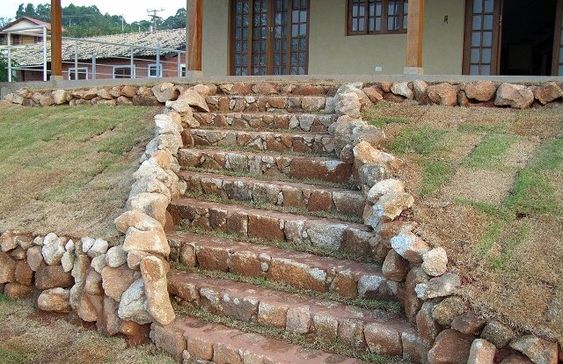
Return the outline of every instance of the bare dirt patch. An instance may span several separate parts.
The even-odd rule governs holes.
[[[480,202],[493,204],[498,206],[506,197],[511,189],[515,173],[494,171],[468,169],[467,167],[458,169],[451,182],[443,188],[442,192],[445,198],[457,198]]]

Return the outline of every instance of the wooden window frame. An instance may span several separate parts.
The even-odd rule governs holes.
[[[377,30],[369,31],[369,4],[371,0],[363,0],[365,4],[366,9],[364,17],[365,21],[365,30],[361,31],[352,31],[352,22],[353,0],[347,0],[346,5],[346,36],[363,35],[371,35],[394,34],[406,34],[408,26],[408,12],[404,12],[406,2],[408,7],[408,0],[395,0],[401,2],[400,13],[399,12],[400,25],[398,30],[388,30],[388,12],[389,0],[381,0],[382,7],[381,18],[381,30]]]

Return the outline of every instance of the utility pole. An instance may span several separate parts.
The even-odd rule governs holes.
[[[165,11],[166,10],[162,8],[160,9],[147,9],[147,13],[148,13],[150,18],[152,18],[153,25],[152,27],[153,31],[156,31],[157,29],[157,19],[161,19],[158,15],[157,17],[157,13]]]
[[[61,0],[51,0],[51,79],[62,79],[62,23]]]

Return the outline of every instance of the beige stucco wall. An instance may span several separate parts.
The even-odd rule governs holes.
[[[346,0],[311,0],[309,60],[309,74],[375,74],[375,65],[382,66],[382,74],[402,74],[405,60],[405,34],[352,36],[346,36]],[[461,74],[463,45],[464,0],[426,0],[424,51],[424,68],[426,74]],[[206,0],[204,4],[203,39],[203,61],[204,75],[226,75],[228,71],[228,0]],[[444,23],[444,16],[448,16],[448,24]]]

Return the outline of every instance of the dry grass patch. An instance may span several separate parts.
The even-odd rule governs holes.
[[[496,108],[458,108],[385,103],[369,110],[364,117],[384,129],[389,141],[383,146],[406,161],[406,166],[399,173],[416,199],[413,211],[415,220],[421,223],[419,233],[431,243],[446,248],[451,261],[466,283],[461,293],[484,315],[511,323],[514,327],[528,330],[563,342],[562,310],[563,306],[563,199],[563,138],[563,105],[558,105],[522,111]],[[382,117],[389,121],[400,117],[402,122],[380,123]]]
[[[106,363],[124,364],[155,363],[171,364],[175,362],[172,358],[158,350],[154,345],[145,345],[133,348],[127,346],[126,341],[122,338],[105,336],[90,329],[71,324],[63,315],[42,314],[37,312],[30,301],[12,301],[0,294],[0,341],[0,362],[7,364],[56,363],[75,363],[79,364]]]
[[[3,108],[0,118],[0,225],[0,231],[8,229],[24,229],[40,233],[51,231],[80,236],[89,235],[111,238],[117,234],[111,222],[125,203],[132,180],[132,176],[145,143],[150,138],[152,127],[151,117],[157,112],[154,108],[95,106],[66,107],[36,108],[13,107]]]

